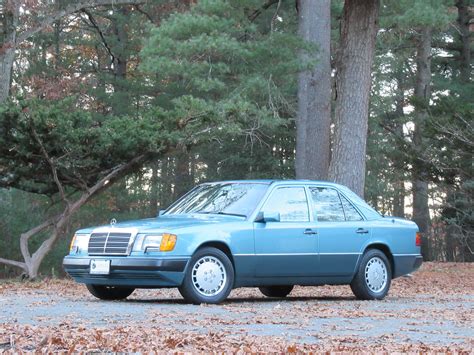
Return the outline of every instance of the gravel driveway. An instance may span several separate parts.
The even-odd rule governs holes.
[[[78,349],[87,350],[134,350],[147,348],[183,351],[190,350],[233,350],[256,351],[277,350],[281,351],[304,350],[457,350],[472,351],[474,346],[474,274],[472,268],[457,264],[427,264],[411,278],[395,279],[389,296],[384,301],[357,301],[348,287],[298,287],[285,299],[269,299],[260,294],[258,289],[235,289],[228,300],[221,305],[189,305],[184,303],[176,290],[138,290],[125,301],[101,301],[88,294],[84,287],[69,281],[51,281],[33,284],[5,284],[0,290],[0,350],[37,350],[45,345],[50,350]],[[152,341],[146,341],[128,334],[138,330]],[[118,348],[114,348],[113,338],[122,339]],[[99,333],[106,341],[101,343],[93,331]],[[165,343],[159,340],[167,333]],[[68,341],[75,338],[76,342]]]

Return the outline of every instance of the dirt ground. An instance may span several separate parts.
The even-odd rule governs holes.
[[[99,301],[89,294],[85,287],[68,280],[47,280],[25,283],[10,281],[0,281],[0,353],[26,351],[56,352],[97,351],[105,352],[130,351],[158,351],[185,352],[189,351],[274,352],[327,351],[335,352],[358,351],[402,351],[417,352],[421,351],[474,353],[474,264],[426,263],[411,277],[405,277],[394,280],[388,297],[382,301],[357,301],[348,286],[296,287],[287,299],[268,299],[255,288],[233,290],[228,300],[220,305],[189,305],[184,303],[176,290],[137,290],[125,301]]]

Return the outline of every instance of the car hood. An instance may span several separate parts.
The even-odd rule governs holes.
[[[188,227],[192,227],[200,225],[209,225],[227,222],[242,222],[245,218],[236,216],[197,214],[191,214],[187,215],[160,216],[156,218],[150,218],[146,219],[125,221],[116,223],[113,228],[118,229],[122,228],[131,229],[137,229],[139,233],[154,230],[171,230]],[[96,229],[108,228],[112,228],[111,224],[85,228],[79,230],[75,233],[90,233]]]

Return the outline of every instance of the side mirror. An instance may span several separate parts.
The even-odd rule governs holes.
[[[268,212],[260,211],[257,215],[255,222],[261,222],[265,223],[270,222],[280,222],[280,213],[276,212]]]
[[[165,212],[166,210],[165,209],[161,209],[160,211],[159,209],[158,216],[162,216]]]

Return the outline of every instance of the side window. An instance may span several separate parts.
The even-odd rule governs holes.
[[[314,187],[310,188],[313,201],[314,209],[314,216],[317,221],[322,222],[327,221],[331,222],[340,221],[345,221],[345,217],[344,212],[338,192],[335,190],[330,188]]]
[[[280,221],[285,222],[298,222],[309,221],[309,213],[307,200],[304,187],[283,187],[275,190],[269,198],[263,208],[263,212],[280,213]]]
[[[344,196],[340,195],[346,219],[346,221],[358,221],[363,220],[362,216],[360,214],[353,206]]]

